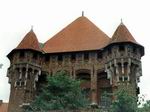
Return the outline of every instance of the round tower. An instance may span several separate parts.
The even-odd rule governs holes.
[[[119,87],[127,89],[134,95],[138,95],[139,94],[139,90],[138,83],[140,80],[140,76],[142,76],[141,58],[144,54],[144,48],[142,45],[138,44],[129,31],[123,23],[121,23],[116,30],[110,42],[110,43],[106,48],[107,56],[107,60],[105,64],[105,70],[107,73],[107,78],[110,79],[110,83],[112,86],[113,92]]]
[[[36,89],[36,83],[38,80],[39,75],[41,75],[41,61],[42,53],[40,48],[39,43],[33,30],[31,30],[31,31],[27,33],[19,45],[8,54],[8,57],[10,61],[10,68],[9,66],[7,75],[9,79],[10,87],[10,96],[9,103],[8,112],[21,112],[23,106],[29,105],[29,104],[33,99],[35,95]]]

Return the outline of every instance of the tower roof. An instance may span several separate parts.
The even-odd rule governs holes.
[[[121,23],[117,28],[114,34],[113,35],[110,43],[114,43],[125,42],[131,42],[137,44],[138,44],[127,28],[122,22]]]
[[[50,39],[44,44],[43,51],[47,53],[51,53],[66,52],[78,51],[91,50],[95,50],[100,49],[107,45],[109,41],[110,38],[102,31],[87,18],[83,16],[82,16],[78,18],[62,30]]]
[[[20,43],[15,49],[30,49],[38,51],[41,51],[38,40],[35,34],[32,29],[25,35],[25,37],[23,39]]]

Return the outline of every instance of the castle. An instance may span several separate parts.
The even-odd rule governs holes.
[[[8,68],[7,77],[9,78],[9,82],[11,86],[9,104],[8,108],[8,112],[22,112],[22,107],[25,105],[29,105],[30,103],[38,92],[42,84],[44,84],[46,79],[46,75],[52,75],[57,72],[63,70],[69,73],[71,78],[86,80],[80,85],[87,93],[87,97],[89,97],[91,104],[102,105],[108,105],[113,98],[111,96],[110,101],[103,98],[103,92],[112,93],[116,91],[120,84],[124,84],[129,85],[132,89],[133,94],[138,95],[139,91],[138,83],[140,80],[140,76],[142,76],[141,58],[144,54],[144,47],[137,42],[131,34],[125,25],[121,22],[114,33],[111,39],[102,31],[87,18],[82,15],[58,33],[43,44],[38,42],[38,40],[33,30],[29,31],[25,36],[18,46],[10,52],[7,56],[10,61],[10,67]]]

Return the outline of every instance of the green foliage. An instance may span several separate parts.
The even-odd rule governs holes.
[[[111,112],[136,112],[137,110],[137,99],[133,96],[129,94],[128,93],[125,89],[122,89],[118,91],[115,96],[116,96],[116,99],[112,104]]]
[[[84,95],[83,96],[82,91],[80,87],[80,82],[79,80],[75,80],[69,77],[67,73],[66,75],[66,72],[58,72],[52,76],[48,76],[47,81],[48,82],[46,86],[44,87],[43,87],[42,91],[31,104],[29,108],[24,110],[27,112],[46,112],[50,110],[63,110],[78,109],[83,108],[87,106],[88,102]]]
[[[143,104],[141,108],[138,109],[138,112],[150,112],[150,100],[147,100],[146,103]]]

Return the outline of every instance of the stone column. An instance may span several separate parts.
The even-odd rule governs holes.
[[[28,65],[27,63],[26,68],[25,79],[29,78],[28,77]]]
[[[22,79],[22,68],[19,68],[19,79]]]
[[[121,64],[122,70],[122,74],[124,74],[124,59],[121,59]]]
[[[108,67],[107,64],[105,65],[105,72],[107,72],[107,79],[110,79],[110,85],[112,85],[112,71],[111,70],[112,68],[110,67],[109,69]],[[111,66],[111,65],[110,66]]]
[[[94,69],[94,65],[91,71],[91,105],[95,105],[96,106],[98,101],[97,100],[97,74],[95,70]]]

